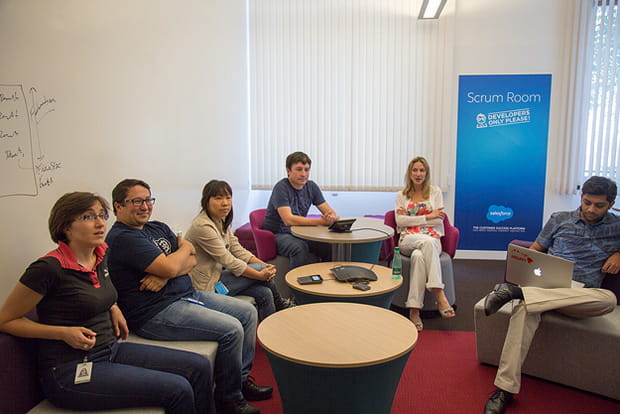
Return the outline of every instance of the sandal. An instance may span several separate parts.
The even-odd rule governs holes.
[[[419,310],[410,309],[409,314],[409,320],[413,323],[419,333],[423,330],[423,324],[421,318],[420,320]]]
[[[423,324],[420,320],[420,322],[412,321],[412,322],[416,328],[418,332],[421,332],[423,329]]]
[[[442,318],[451,318],[456,316],[454,309],[451,307],[441,310],[439,310],[439,312]]]

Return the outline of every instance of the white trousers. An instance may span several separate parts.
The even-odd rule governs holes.
[[[405,306],[409,308],[422,308],[425,293],[425,289],[438,288],[443,289],[444,285],[442,281],[441,267],[440,264],[441,244],[440,239],[420,234],[408,234],[400,241],[399,246],[400,250],[403,255],[411,257],[410,276],[410,282],[409,291]]]
[[[546,311],[555,310],[572,317],[581,318],[599,316],[612,312],[616,306],[617,300],[613,292],[604,289],[584,288],[569,288],[547,289],[532,287],[522,287],[524,299],[515,306],[510,321],[501,356],[497,373],[494,384],[499,388],[514,394],[519,392],[521,383],[521,368],[541,319],[541,314]]]

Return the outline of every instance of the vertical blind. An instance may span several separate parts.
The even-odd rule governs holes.
[[[570,0],[567,4],[567,18],[565,26],[567,35],[564,62],[559,84],[560,124],[554,146],[559,149],[551,157],[551,181],[559,194],[577,194],[582,183],[590,176],[597,175],[609,177],[617,182],[620,177],[618,170],[619,154],[618,136],[620,123],[620,110],[618,96],[618,83],[620,79],[620,29],[617,0]]]
[[[592,71],[590,105],[588,120],[588,127],[585,157],[585,176],[598,175],[609,177],[616,181],[620,178],[618,167],[620,159],[620,147],[618,143],[618,138],[620,122],[620,98],[619,94],[620,68],[620,25],[617,1],[607,0],[600,1],[596,11],[596,22],[594,29],[592,59]]]
[[[307,152],[313,161],[312,176],[325,190],[393,191],[403,186],[403,179],[408,161],[418,154],[427,157],[431,166],[433,184],[444,186],[449,184],[454,159],[453,102],[453,12],[449,2],[441,18],[433,21],[416,20],[422,0],[250,0],[248,18],[251,179],[252,189],[270,189],[276,181],[285,175],[285,156],[297,150]]]

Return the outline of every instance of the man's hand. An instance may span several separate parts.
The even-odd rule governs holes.
[[[181,234],[178,234],[177,237],[178,245],[179,250],[183,248],[189,249],[190,253],[190,255],[196,255],[196,252],[195,247],[192,243],[187,240],[184,239]]]
[[[114,334],[116,337],[125,340],[127,338],[129,331],[126,320],[119,307],[115,304],[109,309]]]
[[[148,291],[157,292],[161,290],[167,283],[168,279],[160,277],[150,274],[141,279],[141,285],[139,290],[142,291],[146,290]]]
[[[608,258],[602,267],[602,272],[612,274],[618,274],[620,271],[620,252],[616,252]]]
[[[334,214],[332,212],[322,215],[321,220],[321,224],[329,226],[339,219],[339,217]]]

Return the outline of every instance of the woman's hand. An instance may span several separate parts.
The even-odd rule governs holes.
[[[405,208],[401,206],[402,207],[398,207],[395,212],[398,215],[408,215],[408,213],[406,209]]]
[[[429,220],[435,219],[437,218],[443,220],[445,214],[443,211],[444,207],[439,207],[432,211],[428,214],[426,215],[426,219]]]
[[[88,328],[82,327],[65,327],[61,336],[61,339],[66,343],[73,348],[86,351],[90,350],[95,345],[96,341],[96,333]]]
[[[109,309],[114,334],[118,339],[126,340],[129,332],[128,326],[123,314],[119,307],[115,304]]]
[[[259,273],[260,280],[265,281],[269,281],[271,280],[275,277],[276,273],[276,267],[273,265],[268,264],[266,268],[262,269]]]

